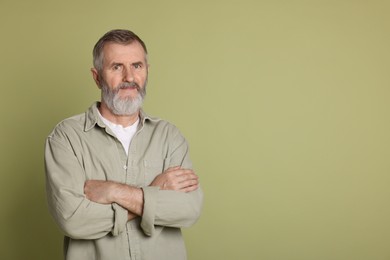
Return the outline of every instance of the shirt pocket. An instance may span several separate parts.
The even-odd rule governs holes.
[[[163,160],[144,160],[143,163],[144,171],[143,169],[144,177],[144,185],[147,186],[154,180],[156,176],[160,174],[166,170],[167,165],[169,165],[169,159],[165,159]]]

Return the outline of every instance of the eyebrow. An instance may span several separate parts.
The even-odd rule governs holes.
[[[144,65],[144,62],[140,61],[136,62],[130,64],[132,65]]]
[[[123,65],[123,63],[117,62],[113,62],[109,65],[112,66],[119,65]]]
[[[110,65],[110,67],[118,65],[124,65],[124,63],[120,62],[112,62]],[[146,64],[142,61],[139,61],[131,63],[131,65],[142,65]]]

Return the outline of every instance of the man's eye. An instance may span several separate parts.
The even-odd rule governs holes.
[[[113,68],[113,70],[120,70],[121,69],[121,65],[114,65]]]
[[[135,69],[139,69],[143,67],[142,66],[141,64],[135,64],[133,65]]]

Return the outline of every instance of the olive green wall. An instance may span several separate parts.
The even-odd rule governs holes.
[[[118,1],[13,1],[0,0],[0,77],[1,95],[0,196],[1,214],[0,259],[61,259],[62,243],[61,234],[47,212],[44,187],[43,148],[45,138],[55,124],[62,119],[85,110],[100,95],[89,73],[93,43],[106,31],[113,28],[130,28],[139,34],[149,46],[151,67],[146,109],[148,113],[170,120],[178,126],[190,142],[192,157],[206,194],[203,215],[195,226],[184,231],[191,260],[239,259],[294,260],[390,260],[390,50],[390,5],[388,1],[313,0],[269,1],[254,0],[180,1]]]

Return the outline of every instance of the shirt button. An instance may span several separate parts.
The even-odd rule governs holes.
[[[124,170],[127,170],[128,167],[125,165],[123,167]]]

